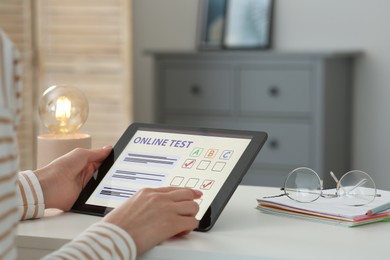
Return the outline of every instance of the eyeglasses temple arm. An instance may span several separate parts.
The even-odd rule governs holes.
[[[336,189],[338,192],[339,188],[342,188],[344,191],[345,192],[344,188],[343,187],[338,179],[335,174],[331,171],[330,172],[331,177],[335,180],[336,184]],[[353,189],[356,188],[355,186]]]
[[[353,190],[362,185],[366,182],[367,182],[367,179],[363,179],[360,181],[347,192],[348,193],[352,192]],[[343,188],[339,181],[335,175],[331,170],[330,173],[331,176],[335,181],[337,185],[337,191],[340,187]]]
[[[363,178],[365,179],[363,179],[360,181],[347,192],[349,193],[353,191],[353,190],[367,182],[367,179]]]
[[[337,191],[338,190],[340,185],[339,181],[335,174],[331,171],[330,172],[331,177],[335,180],[336,184],[337,189],[336,187]]]

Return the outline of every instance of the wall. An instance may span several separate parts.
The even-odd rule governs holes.
[[[366,171],[372,175],[379,188],[390,190],[390,120],[388,120],[390,108],[390,49],[390,32],[386,29],[390,24],[390,17],[387,12],[390,8],[390,1],[384,0],[342,0],[298,0],[288,1],[276,0],[273,34],[273,49],[278,50],[327,50],[335,49],[360,50],[365,53],[356,63],[354,76],[352,141],[352,168],[360,169]],[[134,70],[135,80],[135,121],[153,122],[152,85],[152,58],[144,53],[148,50],[194,50],[196,46],[196,34],[198,1],[192,0],[134,0],[134,12],[135,66]]]

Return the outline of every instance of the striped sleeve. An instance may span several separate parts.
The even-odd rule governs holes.
[[[16,179],[18,164],[16,142],[16,137],[14,131],[14,125],[9,112],[4,111],[0,105],[0,259],[14,259],[16,256],[16,251],[14,241],[16,234],[16,228],[18,221],[18,210],[16,206],[17,197],[15,191]]]
[[[44,260],[53,259],[127,259],[136,259],[136,246],[130,235],[122,229],[115,225],[105,222],[100,222],[93,225],[69,243],[65,245],[59,250],[45,257]]]
[[[7,35],[0,29],[0,95],[0,105],[8,111],[12,115],[13,123],[16,130],[20,121],[21,115],[22,99],[21,101],[22,85],[21,75],[22,73],[22,68],[20,60],[20,54],[11,41]]]
[[[14,48],[13,51],[13,73],[12,71],[13,77],[12,81],[13,83],[13,93],[12,97],[14,98],[14,102],[13,103],[15,104],[13,113],[14,115],[15,128],[17,129],[19,125],[21,120],[22,102],[21,97],[22,89],[22,70],[20,53]]]
[[[41,187],[37,178],[32,171],[19,172],[17,184],[18,202],[19,219],[22,220],[34,218],[39,218],[43,216],[45,207],[44,202],[43,193]]]
[[[21,89],[20,80],[20,67],[19,58],[12,43],[5,33],[0,28],[0,259],[16,259],[15,239],[16,235],[16,228],[18,221],[17,194],[15,190],[19,162],[18,157],[16,134],[15,130],[20,116],[20,108],[21,104],[20,93]]]
[[[117,226],[106,222],[100,222],[93,225],[72,241],[59,250],[46,257],[46,259],[136,259],[136,247],[134,242],[129,234]],[[45,208],[43,194],[41,187],[37,178],[32,171],[19,172],[17,186],[18,200],[19,218],[23,220],[33,218],[38,218],[42,216]]]

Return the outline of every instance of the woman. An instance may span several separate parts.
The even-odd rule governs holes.
[[[17,55],[11,43],[0,29],[0,259],[16,259],[15,239],[18,220],[42,217],[45,208],[56,208],[66,211],[70,209],[84,187],[101,163],[108,155],[112,148],[107,146],[101,149],[88,150],[79,148],[55,160],[45,167],[32,171],[26,171],[18,173],[18,159],[16,133],[20,112],[20,99],[21,95]],[[198,199],[202,195],[200,191],[181,188],[166,187],[161,188],[141,190],[88,229],[62,248],[46,257],[50,259],[133,259],[159,243],[173,236],[186,234],[198,226],[195,216],[199,208],[194,199]],[[11,71],[9,67],[15,66]]]

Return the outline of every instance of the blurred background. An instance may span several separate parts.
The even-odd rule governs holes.
[[[23,69],[24,101],[22,126],[19,133],[22,157],[21,164],[22,169],[33,168],[35,163],[34,159],[36,136],[43,131],[37,113],[36,105],[44,90],[54,84],[70,84],[82,89],[88,97],[91,114],[82,130],[92,135],[94,147],[115,143],[127,126],[134,121],[155,122],[153,58],[149,51],[196,51],[198,47],[199,1],[195,0],[44,0],[0,0],[0,26],[9,36],[22,54]],[[390,151],[390,122],[388,118],[390,90],[390,52],[389,48],[390,34],[386,29],[390,21],[388,13],[390,2],[385,0],[350,0],[338,1],[304,0],[282,1],[275,0],[272,30],[272,45],[269,51],[326,51],[337,50],[358,51],[364,54],[354,62],[353,73],[351,144],[351,168],[363,170],[371,174],[380,188],[390,189],[389,157]]]

